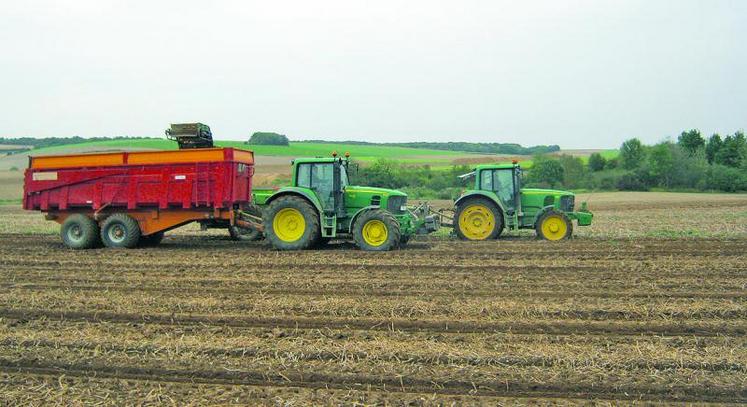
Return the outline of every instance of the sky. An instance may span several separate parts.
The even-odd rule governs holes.
[[[375,142],[438,141],[509,142],[526,145],[557,144],[564,148],[614,148],[633,136],[649,144],[677,136],[683,129],[698,128],[706,135],[716,132],[726,135],[747,126],[747,1],[706,0],[472,1],[188,1],[28,0],[2,3],[0,15],[0,136],[160,136],[170,123],[199,121],[211,125],[215,139],[247,139],[254,131],[276,131],[292,139],[361,140]]]

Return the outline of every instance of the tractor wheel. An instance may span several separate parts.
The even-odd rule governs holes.
[[[261,232],[255,229],[249,228],[243,228],[235,225],[228,227],[229,234],[232,240],[239,241],[254,241],[262,239],[263,236]]]
[[[105,246],[112,248],[133,248],[137,246],[141,236],[141,232],[138,222],[127,214],[121,213],[115,213],[108,217],[104,220],[101,229],[101,238]]]
[[[551,241],[557,241],[569,238],[572,236],[573,230],[573,225],[569,218],[562,212],[551,209],[541,215],[535,226],[537,237],[540,238]]]
[[[263,220],[266,237],[277,250],[302,250],[311,248],[317,241],[320,235],[320,227],[318,214],[314,207],[302,198],[295,196],[288,196],[278,198],[272,202],[264,213]]]
[[[61,230],[61,237],[65,245],[72,249],[87,249],[95,247],[100,244],[99,229],[98,224],[92,219],[82,214],[74,214],[67,218],[62,225]]]
[[[154,247],[160,244],[164,237],[164,232],[162,231],[151,234],[147,236],[141,236],[137,246],[141,247]]]
[[[229,234],[232,240],[239,241],[255,241],[260,240],[264,238],[263,233],[255,229],[249,228],[243,228],[235,225],[228,228]],[[262,213],[258,206],[251,205],[247,210],[248,213],[261,219]]]
[[[399,247],[401,240],[401,234],[399,221],[387,211],[377,209],[373,209],[363,213],[357,218],[353,227],[353,234],[354,240],[358,247],[363,250],[372,251],[387,251]]]
[[[484,198],[473,198],[459,204],[456,210],[454,219],[456,235],[463,240],[485,240],[497,238],[502,231],[504,225],[502,215],[498,207],[491,200]]]

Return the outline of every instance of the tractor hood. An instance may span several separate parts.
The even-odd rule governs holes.
[[[555,196],[559,195],[564,196],[575,196],[575,194],[569,191],[557,190],[550,189],[532,188],[521,188],[521,195],[534,195]]]
[[[357,186],[349,185],[345,187],[345,192],[349,194],[366,194],[375,195],[398,196],[408,196],[404,192],[397,190],[381,188],[364,186]]]

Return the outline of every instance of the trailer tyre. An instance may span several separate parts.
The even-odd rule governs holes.
[[[155,233],[146,236],[141,236],[137,246],[141,247],[154,247],[160,244],[164,237],[164,232],[163,231]]]
[[[101,238],[105,246],[112,248],[133,248],[137,246],[140,240],[141,232],[137,221],[128,215],[123,213],[115,213],[104,220],[101,229]]]
[[[479,197],[477,198],[472,198],[460,203],[457,207],[454,219],[454,228],[458,237],[463,240],[486,240],[498,238],[504,226],[502,214],[499,208],[490,199]]]
[[[99,232],[99,228],[96,222],[87,216],[82,214],[74,214],[67,218],[62,225],[61,230],[61,237],[65,245],[72,249],[88,249],[98,246],[100,242]]]
[[[229,234],[232,240],[239,241],[255,241],[263,239],[263,234],[261,231],[251,228],[246,228],[240,227],[236,225],[233,225],[228,227]],[[262,218],[262,211],[256,206],[252,205],[245,211],[249,214],[258,218]]]
[[[573,225],[569,218],[563,212],[551,209],[542,214],[538,219],[535,226],[537,237],[546,240],[553,241],[557,241],[570,238],[573,232]]]
[[[353,235],[356,245],[363,250],[372,251],[388,251],[399,247],[401,243],[401,233],[399,221],[390,213],[386,211],[378,209],[373,209],[363,213],[357,218],[353,227]]]
[[[284,196],[272,201],[262,216],[266,237],[277,250],[303,250],[311,248],[318,241],[320,234],[319,216],[315,208],[303,198],[296,196]]]

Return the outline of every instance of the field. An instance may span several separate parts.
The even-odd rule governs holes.
[[[590,196],[596,225],[578,231],[578,238],[555,245],[520,234],[494,242],[466,243],[444,238],[421,239],[387,255],[357,251],[342,242],[320,251],[279,253],[260,243],[236,243],[226,239],[222,230],[204,234],[191,227],[172,232],[159,248],[126,251],[96,250],[81,252],[63,250],[52,224],[12,206],[0,206],[0,394],[2,404],[201,404],[238,402],[252,404],[295,405],[323,404],[414,405],[581,404],[585,403],[680,402],[746,403],[747,395],[747,195],[609,193]]]

